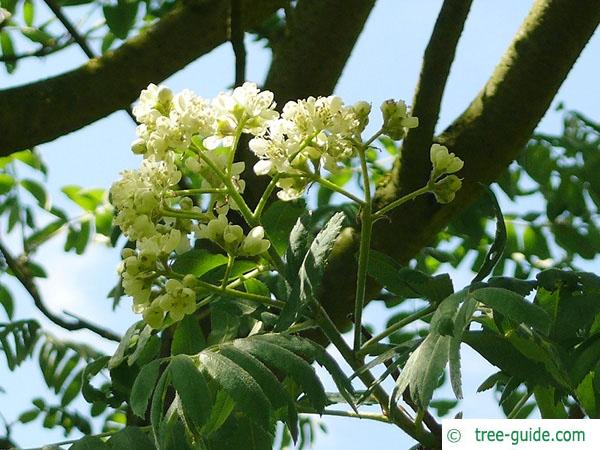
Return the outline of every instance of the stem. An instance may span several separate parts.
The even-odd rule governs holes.
[[[177,197],[181,196],[198,195],[209,193],[225,193],[228,191],[223,188],[200,188],[196,189],[185,189],[177,190],[173,191],[173,196]]]
[[[237,148],[242,132],[244,126],[247,120],[246,118],[246,114],[244,113],[237,126],[234,134],[234,138],[231,150],[229,155],[227,169],[227,174],[230,175],[232,171],[232,165],[233,165]]]
[[[263,193],[254,211],[253,216],[255,220],[259,221],[263,211],[280,177],[279,174],[275,174],[272,179]]]
[[[197,220],[202,220],[206,219],[206,215],[199,213],[188,211],[176,210],[168,208],[161,208],[159,211],[161,215],[176,218],[188,219]]]
[[[527,391],[523,396],[516,404],[512,410],[508,415],[507,418],[510,419],[515,419],[516,417],[524,406],[531,396],[533,392],[534,391]]]
[[[431,191],[429,184],[425,186],[396,200],[382,208],[373,214],[374,219],[378,219],[384,216],[388,212],[405,203],[416,198],[421,195],[428,193]]]
[[[46,445],[43,447],[39,447],[24,449],[22,450],[42,450],[46,448],[51,448],[64,445],[75,443],[83,438],[77,438],[79,439],[67,440]],[[118,429],[120,430],[116,430],[100,433],[101,434],[92,435],[93,437],[97,437],[99,438],[111,436],[117,433],[122,430]],[[145,431],[149,431],[151,428],[151,426],[144,426],[139,428],[140,430]]]
[[[363,148],[366,148],[370,146],[373,142],[383,134],[383,129],[379,129],[374,135],[363,144]]]
[[[362,346],[358,352],[358,355],[363,356],[367,353],[369,347],[375,344],[389,336],[398,330],[406,326],[411,323],[416,321],[434,312],[436,307],[432,305],[424,309],[408,316],[401,320],[400,320],[384,330],[384,331],[375,336],[371,338]]]
[[[351,411],[347,411],[326,409],[321,412],[318,412],[309,408],[299,406],[297,409],[299,413],[304,414],[318,414],[322,415],[343,417],[352,418],[364,419],[377,421],[387,423],[389,424],[392,423],[387,416],[380,414],[365,412],[357,414],[357,413]]]
[[[202,160],[207,164],[220,179],[227,188],[228,193],[235,203],[238,208],[240,213],[249,226],[253,227],[260,226],[260,220],[254,217],[254,215],[245,201],[231,181],[230,177],[226,176],[203,151],[203,150],[199,148],[197,153]],[[273,264],[278,270],[283,268],[284,263],[273,244],[268,248],[268,253]],[[273,242],[265,231],[265,236],[271,243]]]
[[[252,301],[269,306],[281,309],[285,306],[285,302],[265,296],[260,295],[237,290],[226,287],[224,288],[206,282],[198,279],[196,281],[197,285],[211,292],[236,298],[240,298]],[[199,303],[197,308],[199,308],[208,304],[213,300],[212,295]]]
[[[222,290],[226,289],[228,284],[228,280],[235,261],[235,256],[231,255],[228,255],[228,261],[225,273],[222,282],[221,286]]]
[[[381,385],[377,385],[373,390],[373,394],[379,403],[385,415],[389,417],[391,421],[413,438],[429,447],[436,448],[436,438],[428,431],[418,429],[408,415],[399,405],[390,403],[389,397]],[[326,336],[337,349],[352,369],[356,372],[364,365],[362,361],[357,358],[352,350],[345,341],[328,314],[320,304],[315,302],[315,318],[321,327]],[[369,370],[361,372],[358,377],[368,389],[375,383],[375,379]],[[393,408],[391,415],[389,407]]]
[[[328,180],[323,178],[319,176],[314,175],[310,177],[316,182],[327,188],[344,196],[352,200],[360,205],[364,207],[366,202],[337,185]]]
[[[363,177],[364,191],[364,202],[361,216],[362,219],[357,278],[354,317],[354,352],[358,351],[361,346],[361,342],[362,334],[361,330],[362,324],[362,314],[364,307],[364,302],[366,289],[367,271],[369,258],[373,220],[372,209],[372,204],[370,188],[370,183],[366,158],[364,150],[367,147],[363,147],[358,150]]]

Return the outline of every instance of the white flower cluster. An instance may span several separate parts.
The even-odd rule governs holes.
[[[356,154],[363,145],[361,135],[368,123],[371,107],[366,101],[346,106],[338,96],[320,97],[288,102],[280,115],[275,109],[273,92],[259,90],[254,83],[246,83],[230,92],[221,93],[211,100],[204,99],[188,90],[175,94],[165,86],[150,85],[142,92],[133,112],[139,124],[132,151],[144,157],[140,170],[122,172],[122,178],[111,187],[111,200],[117,211],[115,222],[135,247],[124,252],[120,268],[124,291],[133,298],[134,309],[153,327],[160,327],[168,317],[172,322],[194,312],[196,305],[195,277],[174,273],[171,268],[174,253],[181,253],[208,238],[232,258],[259,256],[268,250],[270,245],[261,226],[253,227],[246,236],[241,226],[231,224],[227,216],[231,209],[243,211],[248,206],[238,204],[246,186],[241,176],[245,169],[244,162],[235,162],[235,154],[242,134],[250,135],[249,148],[259,159],[253,171],[276,178],[279,199],[288,200],[301,196],[309,183],[319,179],[321,170],[335,171]],[[407,129],[417,126],[418,122],[402,101],[387,101],[382,105],[383,123],[381,132],[395,139],[403,137]],[[456,163],[447,163],[438,155],[434,165],[449,174]],[[453,181],[447,177],[437,183]],[[183,179],[186,187],[179,187]]]
[[[329,96],[289,102],[284,107],[281,117],[270,121],[265,133],[250,140],[250,148],[260,160],[253,169],[259,175],[276,175],[281,177],[277,184],[281,189],[277,196],[285,201],[301,196],[310,180],[313,170],[318,172],[321,167],[334,172],[341,161],[346,160],[353,156],[361,134],[368,122],[370,105],[364,101],[352,106],[346,106],[338,96]]]
[[[242,132],[260,136],[265,132],[270,121],[278,118],[272,93],[259,91],[255,84],[247,83],[231,92],[219,94],[213,101],[206,100],[187,90],[175,94],[165,86],[150,85],[142,92],[133,112],[140,125],[136,128],[138,138],[132,143],[132,151],[145,157],[140,169],[124,171],[120,180],[111,187],[111,200],[117,212],[114,222],[128,239],[135,243],[135,248],[124,250],[122,263],[119,268],[125,293],[133,298],[133,310],[143,315],[145,322],[156,328],[161,326],[167,316],[173,321],[181,320],[185,314],[194,313],[196,306],[195,278],[191,276],[184,277],[171,273],[170,264],[173,254],[187,251],[196,240],[209,239],[221,247],[228,255],[251,257],[259,255],[268,250],[270,243],[265,239],[263,227],[254,227],[246,236],[240,226],[230,224],[226,216],[230,208],[237,209],[227,192],[224,176],[239,193],[243,192],[245,187],[240,177],[245,168],[243,163],[233,161],[232,155]],[[178,184],[185,176],[194,183],[193,189],[180,191]],[[210,199],[193,199],[194,191],[210,193]]]

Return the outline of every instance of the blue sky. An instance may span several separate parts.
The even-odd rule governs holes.
[[[373,103],[375,109],[386,98],[400,98],[410,102],[420,69],[421,57],[441,3],[437,0],[379,0],[338,84],[336,92],[349,102],[363,99]],[[60,192],[61,185],[76,184],[87,187],[108,187],[122,169],[138,167],[140,160],[129,152],[129,143],[134,139],[134,126],[125,113],[117,112],[79,131],[38,147],[50,169],[49,186],[57,205],[68,204]],[[59,238],[44,247],[37,258],[48,268],[49,278],[40,282],[42,292],[51,309],[59,313],[63,310],[75,312],[122,333],[134,319],[126,299],[114,314],[105,295],[114,282],[118,253],[99,244],[93,246],[82,257],[62,252],[63,238]],[[522,0],[475,1],[460,42],[444,98],[438,130],[442,129],[466,108],[490,75],[533,2]],[[554,109],[559,101],[596,119],[600,119],[600,92],[597,88],[598,59],[600,39],[597,35],[590,41],[539,127],[546,132],[560,132],[561,116]],[[318,437],[315,450],[379,448],[407,448],[409,441],[400,430],[381,423],[325,418],[329,433]],[[225,44],[168,79],[165,83],[177,91],[187,87],[209,98],[233,82],[233,59],[230,47]],[[39,395],[52,398],[45,388],[35,362],[29,362],[13,375],[0,366],[0,384],[7,392],[0,395],[0,410],[10,422],[30,404],[31,399]],[[493,369],[467,349],[463,353],[465,373],[465,398],[456,410],[462,409],[467,417],[498,417],[498,412],[486,394],[475,394],[476,387]],[[15,75],[0,74],[0,89],[62,72],[85,62],[85,56],[74,47],[46,60],[23,61]],[[106,352],[112,352],[112,345],[84,332],[67,333],[50,325],[32,308],[30,299],[25,292],[13,283],[17,318],[37,317],[56,335],[97,344]],[[15,425],[12,436],[23,446],[36,446],[62,439],[61,433],[43,430],[39,421],[27,426]],[[261,45],[249,43],[247,79],[261,83],[271,56]],[[383,325],[385,309],[373,304],[367,308],[366,319],[377,326]],[[452,275],[456,285],[467,282],[469,274],[460,269]],[[452,395],[446,391],[441,396],[449,399]]]

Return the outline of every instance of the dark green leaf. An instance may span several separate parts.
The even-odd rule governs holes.
[[[177,325],[171,346],[171,355],[185,354],[192,355],[199,353],[206,345],[204,335],[196,317],[192,315],[188,315],[181,321]]]
[[[160,360],[154,360],[143,367],[135,380],[131,393],[130,405],[134,413],[139,417],[144,418],[148,407],[148,403],[154,390],[159,374],[160,364]]]
[[[50,209],[50,203],[48,195],[43,185],[34,180],[28,179],[24,179],[19,183],[29,192],[30,192],[37,201],[40,207],[46,209]]]
[[[220,254],[213,254],[203,249],[193,249],[178,256],[172,266],[172,269],[176,272],[183,274],[191,274],[199,277],[218,267],[226,265],[229,259],[224,255]]]
[[[14,304],[12,296],[10,292],[4,285],[0,284],[0,304],[4,309],[9,320],[12,320],[13,316],[14,308]]]
[[[121,39],[126,39],[135,22],[139,3],[135,1],[122,0],[118,0],[117,5],[105,5],[103,8],[104,15],[108,26],[112,33]]]
[[[211,352],[204,352],[199,355],[202,370],[206,370],[210,377],[214,380],[229,394],[236,404],[240,411],[247,415],[260,426],[268,427],[269,420],[271,412],[271,404],[258,383],[254,380],[250,374],[227,358],[217,353]]]
[[[292,229],[299,218],[307,211],[303,200],[292,202],[274,201],[264,213],[261,220],[266,232],[274,246],[280,254],[284,252],[288,245],[289,236]]]
[[[293,400],[288,392],[284,389],[279,381],[267,367],[257,359],[247,353],[243,352],[231,345],[225,345],[220,348],[220,353],[249,373],[257,382],[269,400],[274,409],[286,408],[287,412],[286,419],[286,423],[295,443],[297,439],[298,433],[298,414]]]
[[[241,350],[251,354],[263,362],[268,367],[273,368],[286,374],[294,380],[304,391],[307,395],[310,402],[317,411],[322,411],[328,401],[322,384],[312,367],[305,360],[294,353],[277,345],[271,343],[264,340],[252,339],[236,339],[232,344]]]
[[[539,331],[547,335],[552,325],[550,317],[545,310],[534,304],[527,301],[521,296],[515,292],[500,288],[483,288],[475,291],[471,294],[476,300],[490,307],[515,322],[528,324]]]
[[[182,404],[184,416],[193,428],[199,433],[204,424],[208,421],[211,413],[212,404],[210,391],[202,373],[187,355],[179,355],[172,358],[171,362],[168,369],[170,371],[174,387],[179,395]]]

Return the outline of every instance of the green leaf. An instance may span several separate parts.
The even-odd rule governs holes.
[[[12,320],[14,311],[14,304],[12,296],[10,292],[4,285],[0,284],[0,304],[4,309],[9,320]]]
[[[145,325],[143,321],[139,321],[130,326],[121,340],[114,354],[111,358],[108,364],[108,368],[111,369],[115,368],[121,364],[125,358],[125,354],[127,350],[130,346],[133,337],[137,335],[144,326]]]
[[[177,325],[171,346],[171,354],[173,355],[184,354],[193,355],[198,353],[204,349],[206,345],[204,335],[196,317],[192,315],[188,315],[181,321]]]
[[[139,3],[135,1],[118,0],[117,5],[107,5],[103,6],[103,10],[106,21],[107,24],[112,33],[121,39],[126,39],[135,22]]]
[[[27,423],[31,422],[36,419],[39,415],[41,411],[40,410],[36,408],[37,409],[32,409],[24,412],[19,415],[18,420],[20,422],[24,424]]]
[[[69,185],[63,187],[61,190],[65,195],[84,210],[90,212],[94,212],[96,208],[97,208],[103,204],[105,193],[104,189],[84,189],[75,185]]]
[[[199,356],[202,369],[229,394],[236,404],[238,408],[256,422],[260,426],[268,427],[271,411],[271,404],[258,383],[254,380],[250,374],[227,358],[217,353],[211,352],[203,352]]]
[[[92,379],[102,370],[107,367],[108,362],[110,358],[107,356],[103,356],[86,365],[83,374],[82,394],[85,400],[91,403],[95,402],[106,401],[106,394],[91,384]]]
[[[306,215],[299,218],[289,234],[289,243],[286,252],[286,265],[284,275],[286,279],[293,280],[296,278],[302,264],[304,258],[309,248],[312,241],[312,237],[310,233],[310,228],[308,223],[309,219]]]
[[[3,195],[7,193],[12,189],[15,184],[15,181],[13,177],[5,173],[0,173],[0,195]]]
[[[568,416],[561,401],[556,399],[555,388],[551,387],[544,387],[538,386],[534,388],[534,393],[537,406],[543,419],[567,419]]]
[[[495,195],[489,187],[484,187],[490,199],[496,218],[496,229],[494,241],[485,257],[484,262],[471,282],[473,283],[480,281],[487,277],[498,263],[500,260],[507,244],[507,230],[502,212]]]
[[[292,229],[300,216],[306,213],[306,206],[303,200],[292,202],[278,201],[272,203],[264,213],[261,220],[263,227],[271,240],[272,244],[280,254],[284,252],[288,245],[289,236]]]
[[[50,200],[48,195],[43,185],[34,180],[29,179],[25,179],[20,182],[21,186],[31,193],[38,203],[40,207],[46,209],[50,209]]]
[[[212,434],[222,426],[228,418],[233,410],[235,404],[232,398],[223,390],[218,390],[216,394],[216,398],[212,406],[211,414],[202,431],[207,435]]]
[[[202,427],[208,420],[210,416],[212,407],[212,400],[209,388],[202,373],[187,355],[178,355],[173,357],[168,369],[171,374],[173,385],[179,396],[182,404],[184,416],[191,426],[199,433]]]
[[[328,353],[324,347],[312,341],[295,336],[280,334],[266,334],[249,337],[248,339],[253,340],[265,341],[279,346],[301,356],[311,363],[315,361],[326,369],[333,379],[342,396],[352,408],[355,408],[353,396],[354,396],[354,390],[350,380],[345,374],[332,356]]]
[[[61,402],[61,406],[65,407],[73,401],[81,391],[82,383],[83,383],[82,379],[84,368],[78,372],[72,377],[70,382],[64,390],[62,394]]]
[[[8,323],[0,323],[0,350],[4,352],[9,370],[13,370],[23,362],[28,357],[33,353],[36,344],[39,337],[39,332],[40,326],[36,321],[30,320],[22,320]]]
[[[37,231],[32,234],[26,239],[25,244],[30,250],[34,249],[38,247],[50,239],[61,231],[63,227],[67,222],[65,219],[60,218],[50,223],[43,228]]]
[[[546,385],[550,385],[554,384],[553,379],[546,370],[543,364],[529,359],[518,350],[504,337],[487,331],[469,331],[463,335],[463,341],[476,351],[490,363],[496,366],[504,372],[521,380],[526,380],[533,384]]]
[[[7,59],[5,62],[5,68],[9,74],[13,73],[16,68],[17,64],[16,60],[10,61],[10,58],[15,58],[15,53],[12,39],[8,32],[4,30],[0,30],[0,48],[2,51],[2,55]]]
[[[115,434],[108,440],[108,444],[112,450],[147,450],[153,448],[154,445],[148,434],[137,427],[128,426]]]
[[[295,319],[300,310],[312,302],[317,301],[316,297],[318,289],[321,283],[329,255],[334,244],[341,230],[342,224],[344,220],[344,213],[336,213],[318,234],[312,242],[303,260],[296,278],[288,280],[292,285],[292,289],[287,302],[281,313],[279,321],[276,327],[276,331],[280,331],[286,329]]]
[[[218,267],[226,265],[229,259],[224,255],[220,254],[213,254],[203,249],[193,249],[178,256],[175,260],[172,266],[173,270],[181,274],[191,274],[197,277],[199,277]]]
[[[34,4],[32,0],[24,0],[23,7],[23,18],[25,23],[29,26],[33,26],[34,19],[35,13],[35,9]]]
[[[477,307],[477,302],[471,298],[467,298],[460,307],[453,325],[453,335],[450,341],[449,348],[449,367],[451,386],[458,400],[463,398],[462,385],[462,381],[460,355],[460,345],[462,341],[462,336],[464,331],[469,325],[473,315]]]
[[[24,37],[35,43],[41,44],[45,46],[52,46],[56,44],[56,38],[47,32],[41,29],[33,27],[23,27],[20,31]]]
[[[284,389],[279,381],[271,371],[260,361],[249,354],[242,351],[231,345],[225,345],[220,348],[220,353],[242,368],[252,376],[260,386],[270,402],[274,409],[286,408],[287,412],[286,419],[286,423],[295,443],[298,435],[298,414],[294,402],[289,392]]]
[[[256,357],[266,365],[286,374],[291,378],[303,389],[314,408],[318,411],[322,411],[327,404],[328,400],[320,380],[316,374],[314,368],[303,359],[294,353],[284,348],[264,340],[254,339],[237,339],[231,343],[239,349]]]
[[[160,432],[162,420],[164,415],[164,406],[165,396],[170,380],[170,371],[165,370],[160,377],[158,382],[156,385],[152,398],[150,414],[151,424],[154,436],[154,438],[158,448],[160,448],[161,434]]]
[[[439,380],[443,373],[449,358],[450,343],[454,332],[459,333],[459,328],[455,327],[458,305],[467,297],[464,290],[453,294],[440,303],[431,320],[430,332],[424,340],[410,356],[397,380],[392,398],[397,399],[408,387],[412,398],[420,408],[426,409],[430,402],[434,391],[438,386]],[[449,323],[451,330],[446,329]]]
[[[538,306],[525,300],[522,296],[514,292],[505,289],[492,287],[475,290],[471,295],[478,301],[485,304],[506,317],[518,323],[525,323],[544,334],[548,334],[552,325],[551,317],[547,314],[545,310]]]
[[[454,292],[452,282],[448,274],[441,274],[436,276],[432,276],[420,271],[402,266],[392,258],[378,251],[372,250],[370,254],[368,269],[368,274],[383,285],[386,289],[402,298],[420,298],[427,299],[437,304]]]
[[[148,403],[156,386],[156,382],[159,376],[160,360],[154,360],[143,367],[136,378],[131,391],[130,404],[133,412],[140,418],[144,418],[148,407]]]
[[[97,450],[106,449],[110,448],[103,440],[97,437],[93,436],[86,436],[72,445],[68,450]]]

